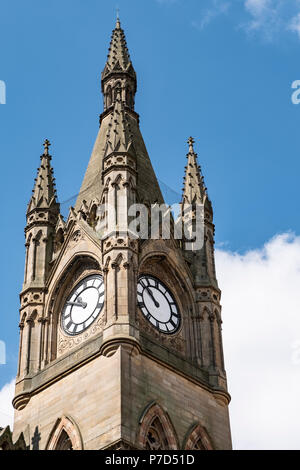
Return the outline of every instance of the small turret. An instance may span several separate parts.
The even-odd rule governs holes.
[[[212,205],[208,195],[201,169],[198,163],[197,155],[194,150],[194,140],[191,136],[188,140],[189,150],[187,157],[188,162],[185,171],[183,192],[182,201],[182,211],[184,215],[185,224],[189,220],[194,232],[196,227],[195,220],[197,213],[196,208],[201,206],[201,215],[203,218],[203,225],[201,229],[203,232],[203,243],[200,249],[193,251],[186,251],[185,256],[189,261],[193,273],[196,285],[211,285],[217,288],[217,283],[215,270],[214,253],[214,235],[213,212]]]
[[[194,151],[193,145],[195,141],[191,136],[188,140],[189,149],[189,153],[187,155],[188,162],[185,168],[185,172],[183,194],[183,203],[193,204],[195,203],[199,203],[203,204],[208,197],[207,193],[207,189],[204,182],[204,178],[201,171],[201,168],[198,164],[197,155]]]
[[[27,222],[25,230],[26,247],[25,271],[23,288],[20,297],[21,304],[20,313],[20,348],[18,377],[22,378],[41,369],[41,341],[46,321],[44,317],[44,304],[47,278],[50,270],[50,264],[53,254],[53,237],[59,214],[59,204],[56,197],[55,180],[51,163],[51,157],[49,153],[50,141],[44,140],[44,151],[40,158],[41,160],[31,197],[27,210]]]
[[[50,142],[46,139],[44,143],[44,151],[40,158],[41,160],[31,197],[27,210],[27,224],[25,229],[27,254],[26,259],[24,284],[24,288],[33,285],[43,286],[47,276],[52,255],[52,246],[53,242],[52,237],[59,215],[59,206],[56,195],[55,180],[51,163],[51,157],[49,153]]]

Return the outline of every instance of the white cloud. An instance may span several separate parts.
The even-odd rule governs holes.
[[[201,30],[207,26],[217,17],[227,12],[231,9],[234,20],[238,26],[249,34],[254,34],[259,35],[269,42],[273,41],[277,35],[287,31],[295,33],[300,37],[300,0],[207,0],[209,7],[203,11],[202,17],[198,20],[193,20],[192,25]],[[162,2],[173,1],[171,0],[156,0]]]
[[[207,26],[217,17],[226,13],[230,7],[231,5],[230,1],[218,0],[212,0],[212,4],[210,8],[206,9],[203,13],[203,15],[199,22],[194,20],[192,23],[193,26],[201,30],[205,28]]]
[[[247,14],[251,16],[250,17],[243,26],[249,32],[257,32],[262,33],[265,39],[272,40],[275,34],[279,32],[284,26],[286,19],[283,14],[283,5],[282,0],[245,0],[244,6]],[[294,2],[294,0],[286,0],[289,2]]]
[[[285,31],[289,31],[297,34],[300,39],[300,0],[244,0],[245,11],[250,15],[250,20],[243,24],[243,25],[248,32],[258,32],[262,33],[264,37],[270,40],[273,40],[274,36]]]
[[[273,238],[261,249],[251,251],[243,255],[221,250],[216,250],[216,258],[220,288],[222,289],[224,350],[227,369],[229,388],[232,398],[230,409],[234,449],[300,449],[300,403],[298,398],[300,394],[300,238],[292,234],[282,234]]]
[[[300,13],[296,14],[291,20],[289,26],[288,24],[288,29],[293,32],[297,34],[300,39]]]
[[[254,16],[259,16],[265,13],[272,5],[272,0],[246,0],[245,3],[245,8]]]
[[[5,428],[9,424],[12,430],[13,423],[13,415],[14,411],[13,410],[12,401],[14,394],[15,382],[14,378],[11,382],[4,385],[0,392],[0,427]]]

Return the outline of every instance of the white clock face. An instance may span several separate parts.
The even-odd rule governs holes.
[[[177,304],[171,291],[158,279],[149,275],[143,275],[138,279],[137,294],[138,304],[143,314],[150,323],[160,331],[166,334],[174,333],[179,329],[181,318]]]
[[[104,287],[103,278],[99,275],[91,275],[82,280],[72,291],[67,300],[63,309],[61,320],[62,329],[69,335],[78,335],[87,329],[96,319],[99,315],[104,305]]]

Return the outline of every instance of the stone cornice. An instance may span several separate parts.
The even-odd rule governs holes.
[[[220,402],[221,397],[224,403],[229,404],[230,400],[230,396],[227,391],[210,385],[208,373],[185,359],[173,353],[141,336],[141,342],[140,346],[135,339],[130,337],[124,337],[112,338],[104,342],[102,334],[96,336],[71,352],[51,362],[42,370],[32,376],[27,376],[16,383],[17,390],[23,382],[23,387],[16,395],[13,400],[13,405],[16,409],[20,409],[24,408],[33,396],[90,362],[102,355],[108,355],[116,349],[116,345],[133,346],[136,351],[197,385],[211,393],[218,396]],[[167,350],[168,360],[163,359]]]

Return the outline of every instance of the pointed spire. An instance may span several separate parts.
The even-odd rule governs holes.
[[[120,29],[121,25],[120,24],[119,9],[120,8],[117,8],[117,12],[116,23],[116,29]]]
[[[128,49],[124,32],[121,26],[119,15],[117,15],[116,26],[112,33],[108,56],[107,57],[107,61],[104,70],[102,74],[102,80],[112,73],[116,72],[120,73],[124,72],[128,73],[133,77],[135,77],[135,72],[133,68]]]
[[[201,167],[198,165],[197,156],[194,150],[194,140],[191,136],[187,142],[189,146],[189,152],[187,155],[188,162],[185,168],[185,172],[183,194],[183,202],[191,204],[198,202],[203,204],[208,197],[207,193],[207,189],[205,186],[204,179],[201,171]]]
[[[47,138],[43,143],[44,151],[40,158],[41,162],[40,166],[38,169],[37,177],[35,180],[35,184],[32,193],[33,193],[28,207],[28,213],[34,209],[39,208],[49,208],[53,203],[57,203],[56,196],[55,179],[53,175],[53,169],[50,162],[52,158],[49,152],[50,142]]]
[[[43,145],[44,147],[44,155],[47,156],[49,155],[49,148],[51,145],[50,141],[47,139],[46,138]]]
[[[136,194],[139,201],[145,201],[163,203],[163,199],[155,173],[151,164],[139,126],[139,117],[134,108],[137,85],[136,75],[131,63],[127,47],[124,33],[121,27],[120,21],[117,17],[117,23],[113,33],[108,58],[102,76],[101,84],[104,97],[104,110],[100,117],[100,128],[76,203],[75,209],[79,211],[84,200],[89,204],[96,199],[101,201],[106,187],[104,182],[105,176],[110,170],[111,164],[108,164],[108,156],[114,152],[129,154],[134,157],[132,163],[138,173],[138,180],[136,186]],[[115,162],[119,159],[111,159]]]

